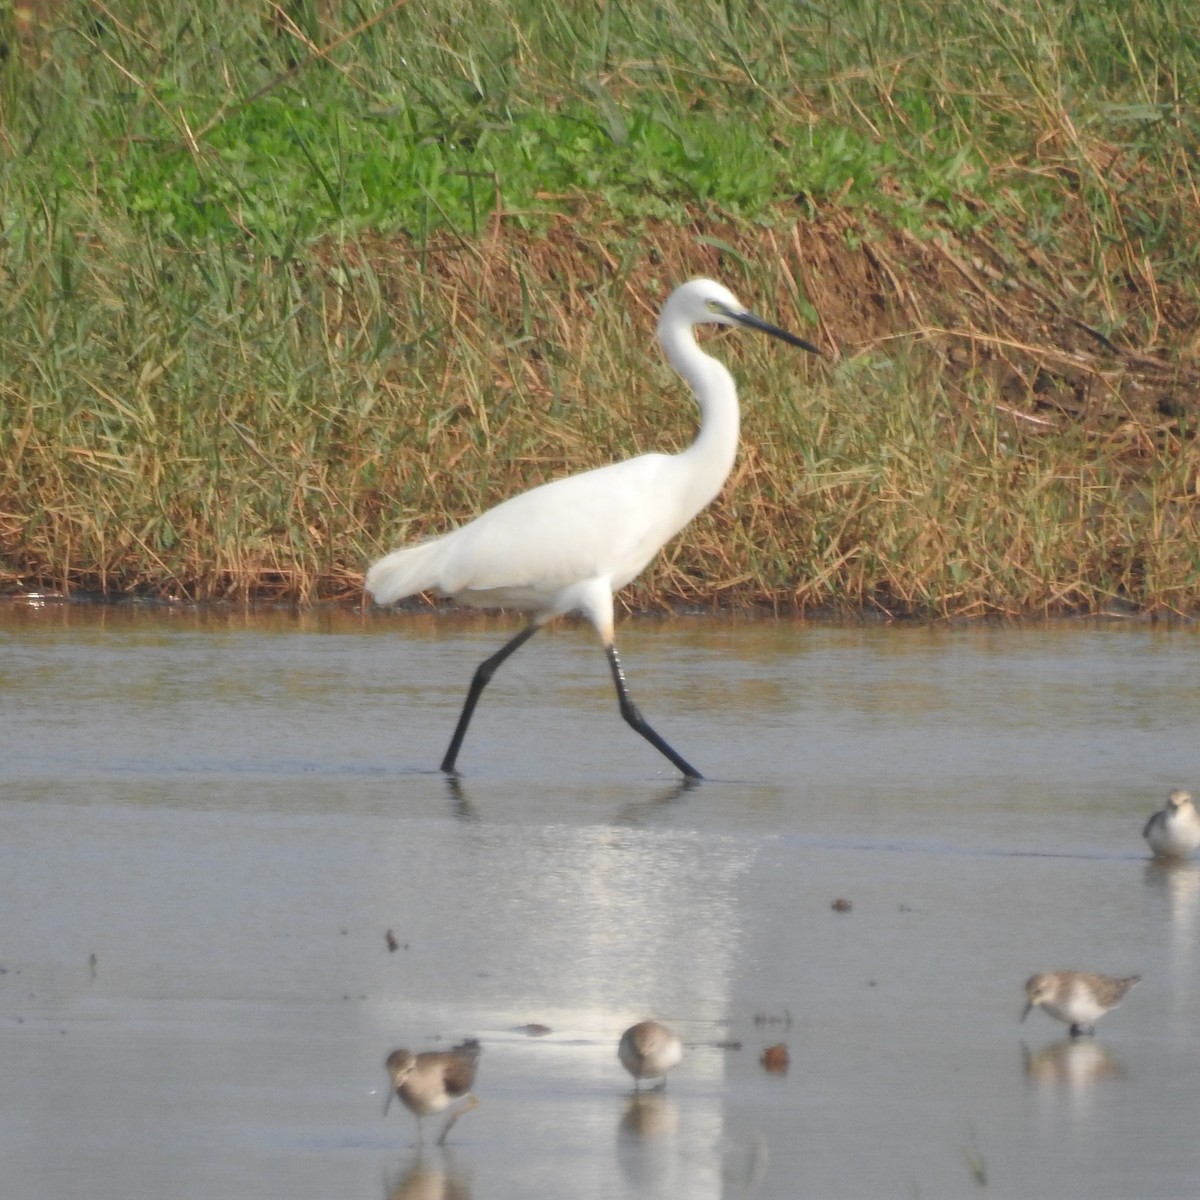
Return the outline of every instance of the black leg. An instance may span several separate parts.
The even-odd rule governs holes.
[[[606,650],[618,696],[621,715],[630,726],[673,763],[687,779],[700,780],[704,777],[664,741],[646,721],[630,697],[615,645],[609,645]]]
[[[500,665],[536,633],[541,625],[532,622],[493,655],[480,664],[474,675],[454,733],[440,767],[443,772],[452,773],[456,770],[455,763],[473,713],[482,692]]]

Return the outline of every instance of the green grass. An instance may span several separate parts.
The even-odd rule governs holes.
[[[0,0],[0,581],[188,596],[351,595],[364,562],[386,543],[447,527],[524,483],[690,437],[693,413],[651,346],[650,309],[669,285],[700,269],[719,273],[764,312],[810,327],[837,281],[811,278],[792,231],[839,229],[847,256],[904,236],[961,252],[980,238],[1053,291],[1062,310],[1125,347],[1178,362],[1184,399],[1197,294],[1196,78],[1200,77],[1200,29],[1182,0],[799,5],[789,1],[580,5],[476,0],[271,7],[162,1],[47,5],[37,23]],[[1024,612],[1112,606],[1193,609],[1200,595],[1192,424],[1119,435],[1068,425],[1051,434],[1004,417],[992,382],[946,375],[942,358],[847,327],[830,331],[861,353],[826,373],[767,348],[730,346],[747,399],[747,438],[734,489],[669,551],[632,598],[924,613]]]
[[[913,225],[987,221],[986,209],[1045,212],[1080,189],[1115,222],[1127,211],[1144,241],[1170,242],[1169,214],[1128,204],[1105,168],[1110,146],[1151,171],[1188,177],[1196,140],[1184,93],[1200,52],[1182,3],[911,4],[895,15],[852,0],[826,11],[786,3],[556,6],[541,1],[347,6],[327,25],[306,4],[279,11],[201,1],[196,4],[64,5],[35,42],[45,61],[28,74],[4,131],[9,147],[24,157],[18,177],[46,192],[67,192],[162,235],[189,239],[242,232],[269,250],[332,228],[404,233],[419,239],[447,228],[475,237],[498,204],[507,217],[535,227],[579,197],[601,201],[620,216],[680,219],[698,209],[773,221],[835,200]],[[9,221],[18,221],[31,196],[6,194]]]

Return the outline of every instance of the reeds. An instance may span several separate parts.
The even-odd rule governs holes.
[[[524,485],[641,451],[684,446],[695,427],[691,402],[653,347],[653,316],[670,285],[694,273],[717,274],[764,314],[825,340],[835,361],[826,368],[748,339],[720,343],[742,384],[745,444],[728,490],[625,596],[630,605],[766,606],[781,611],[959,615],[1195,609],[1200,598],[1196,504],[1196,237],[1200,214],[1184,82],[1200,68],[1200,46],[1157,5],[936,5],[939,39],[926,37],[933,12],[848,3],[820,20],[792,5],[583,6],[471,3],[253,9],[159,3],[45,5],[38,28],[0,25],[9,52],[0,69],[0,584],[211,598],[356,596],[365,562],[389,545],[446,529]]]

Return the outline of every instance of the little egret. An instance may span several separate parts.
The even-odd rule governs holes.
[[[739,437],[739,408],[734,380],[725,366],[699,348],[693,331],[698,324],[736,325],[756,329],[817,355],[818,347],[751,314],[725,287],[709,279],[695,279],[677,288],[666,301],[658,325],[658,336],[669,363],[691,385],[702,416],[694,443],[678,454],[651,453],[552,481],[512,497],[450,533],[393,552],[375,562],[366,573],[366,589],[382,605],[429,590],[478,608],[512,608],[532,614],[528,625],[477,668],[441,768],[451,774],[479,697],[499,666],[554,617],[577,611],[593,625],[605,647],[623,719],[690,780],[703,777],[647,723],[630,697],[614,641],[613,595],[642,571],[661,547],[717,496],[733,465]]]

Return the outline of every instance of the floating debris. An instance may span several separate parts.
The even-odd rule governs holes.
[[[790,1057],[786,1043],[782,1042],[766,1047],[760,1057],[760,1062],[766,1071],[776,1074],[785,1074],[788,1070],[790,1063]]]
[[[784,1009],[782,1016],[773,1016],[763,1013],[754,1014],[753,1021],[756,1027],[779,1025],[789,1029],[792,1023],[792,1018],[789,1010]]]

